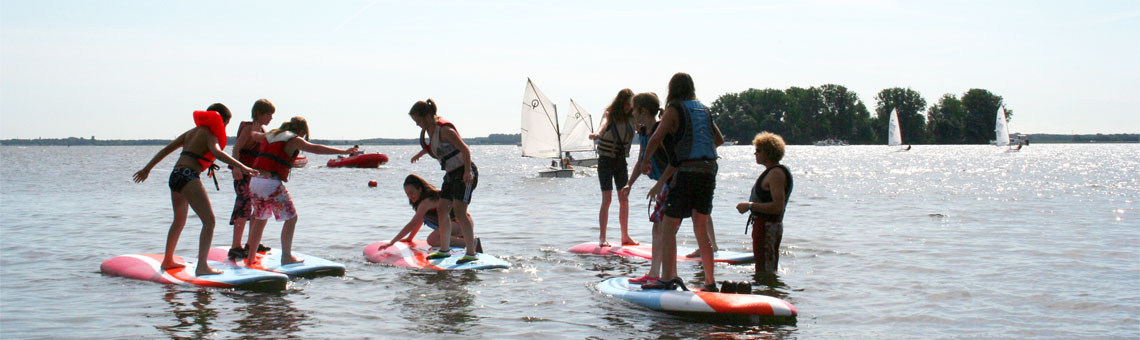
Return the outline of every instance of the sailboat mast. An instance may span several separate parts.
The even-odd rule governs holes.
[[[558,164],[561,164],[560,168],[564,168],[566,166],[563,163],[562,139],[558,122],[559,122],[557,110],[557,104],[552,103],[554,110],[554,121],[553,123],[558,141],[558,153],[556,157],[558,160]]]

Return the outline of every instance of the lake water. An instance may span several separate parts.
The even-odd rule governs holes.
[[[535,174],[547,161],[520,157],[516,146],[474,146],[473,155],[482,175],[470,209],[486,251],[514,264],[510,269],[474,272],[431,272],[367,263],[362,254],[363,246],[393,237],[412,214],[400,185],[407,174],[418,173],[438,184],[444,175],[433,162],[408,163],[415,146],[369,146],[365,149],[390,154],[391,163],[379,169],[335,169],[322,166],[332,156],[310,155],[309,167],[296,170],[288,185],[300,214],[294,249],[347,264],[347,276],[295,280],[286,292],[270,293],[172,286],[101,275],[98,266],[106,259],[127,253],[161,253],[171,214],[167,178],[174,156],[161,163],[143,185],[130,178],[161,147],[0,147],[0,338],[580,338],[791,338],[814,339],[927,338],[1140,338],[1140,144],[1066,145],[1035,144],[1017,153],[991,146],[918,146],[906,153],[885,146],[789,147],[784,163],[791,167],[797,183],[788,208],[778,277],[754,288],[757,292],[781,297],[796,306],[801,315],[791,324],[704,320],[655,312],[599,294],[593,287],[608,277],[644,275],[648,261],[570,254],[567,247],[597,239],[598,183],[595,170],[585,170],[573,179],[539,179]],[[722,147],[713,218],[721,248],[750,252],[750,238],[742,232],[745,218],[734,211],[760,172],[749,146]],[[234,198],[228,172],[222,172],[221,192],[206,182],[218,221],[213,246],[228,247],[233,229],[226,224]],[[639,179],[631,202],[631,233],[638,241],[651,241],[644,194],[651,182]],[[200,223],[191,213],[176,254],[186,257],[195,255]],[[717,265],[717,280],[753,280],[752,265]],[[700,287],[699,262],[680,262],[681,277]],[[277,249],[281,223],[270,221],[264,244]],[[694,245],[690,223],[684,223],[678,237],[681,244]],[[619,242],[615,200],[609,233],[611,242]],[[379,188],[367,188],[368,180],[378,180]]]

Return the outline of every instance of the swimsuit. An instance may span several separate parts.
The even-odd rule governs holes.
[[[271,216],[275,216],[277,221],[284,221],[293,219],[297,217],[296,209],[286,188],[281,180],[262,175],[251,179],[249,187],[252,200],[252,218],[260,220],[267,220]]]
[[[182,167],[178,167],[173,169],[169,179],[168,184],[172,192],[179,192],[191,181],[199,179],[200,172],[193,169]]]

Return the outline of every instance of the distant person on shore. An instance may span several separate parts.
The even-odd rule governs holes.
[[[239,124],[235,144],[232,148],[233,156],[243,164],[252,165],[260,147],[259,143],[253,140],[252,132],[264,133],[266,125],[270,123],[275,112],[275,107],[268,99],[258,99],[251,108],[252,121],[244,121]],[[246,225],[252,211],[252,199],[249,192],[249,184],[252,177],[243,175],[241,171],[233,171],[233,183],[236,196],[230,222],[234,227],[232,244],[227,256],[232,260],[243,259],[248,255],[248,249],[243,249],[241,241]],[[271,249],[260,244],[255,252],[267,252]]]
[[[436,210],[439,224],[438,231],[440,235],[451,235],[452,211],[457,218],[462,232],[466,247],[465,255],[455,262],[462,264],[477,260],[477,246],[473,228],[473,223],[468,212],[471,196],[478,183],[478,170],[472,159],[468,146],[462,139],[453,124],[437,115],[438,107],[432,99],[416,102],[410,110],[409,115],[421,129],[420,141],[422,150],[412,157],[411,162],[415,163],[419,158],[426,154],[438,160],[442,170],[446,172],[440,191],[439,203]],[[438,250],[426,257],[430,260],[450,257],[451,246],[450,242],[441,242]],[[423,140],[426,133],[428,140]]]
[[[658,129],[654,132],[647,145],[645,154],[652,155],[660,148],[668,135],[673,145],[670,165],[677,168],[677,172],[670,181],[664,212],[665,235],[661,237],[664,249],[662,260],[662,275],[658,281],[642,285],[642,289],[671,289],[677,286],[683,286],[684,280],[678,278],[676,264],[676,233],[682,220],[691,216],[704,270],[705,290],[713,292],[718,292],[715,282],[712,241],[707,237],[718,168],[716,147],[723,143],[723,137],[704,104],[697,100],[694,83],[690,75],[678,72],[669,81],[665,112]],[[639,171],[645,171],[646,164]]]
[[[633,185],[642,173],[639,169],[648,168],[647,176],[651,179],[657,181],[647,195],[653,208],[649,213],[648,219],[652,224],[652,253],[650,270],[645,276],[628,281],[634,284],[643,284],[656,281],[660,278],[661,264],[664,253],[662,238],[666,231],[663,222],[663,211],[668,188],[667,182],[675,172],[676,168],[669,167],[669,153],[672,143],[668,140],[662,141],[662,146],[652,155],[645,154],[647,144],[650,136],[655,132],[659,125],[657,117],[661,112],[660,101],[655,93],[648,92],[636,94],[633,98],[633,113],[641,147],[633,169],[635,169],[626,185],[622,187],[618,197],[628,197]],[[647,162],[650,166],[646,167]]]
[[[606,237],[609,210],[614,186],[621,188],[627,184],[629,176],[627,160],[634,135],[632,112],[632,103],[633,91],[627,88],[620,90],[602,116],[598,132],[589,135],[590,139],[596,140],[598,157],[598,176],[602,193],[602,199],[599,215],[599,225],[600,229],[599,246],[604,247],[609,246]],[[619,194],[619,221],[622,235],[621,239],[622,245],[636,245],[639,244],[628,235],[628,217],[629,209],[628,196]]]
[[[306,121],[303,117],[295,116],[278,128],[264,133],[252,132],[253,139],[262,144],[252,166],[260,171],[260,175],[251,179],[250,189],[253,205],[251,229],[246,249],[255,249],[260,243],[264,229],[270,217],[275,217],[277,221],[285,221],[281,233],[282,253],[281,264],[286,265],[305,261],[292,255],[293,236],[298,219],[298,215],[291,197],[285,185],[288,181],[293,162],[301,151],[317,154],[350,154],[357,151],[355,147],[347,149],[340,149],[308,142],[310,131]],[[246,265],[253,265],[258,257],[250,253],[246,260]]]
[[[767,132],[758,133],[752,143],[755,148],[755,160],[757,164],[762,165],[766,168],[757,179],[751,191],[749,201],[739,203],[736,208],[741,213],[750,212],[749,222],[753,227],[752,234],[756,273],[772,273],[778,270],[779,250],[783,230],[782,219],[785,213],[788,200],[792,191],[794,182],[790,170],[779,162],[785,154],[785,141],[778,135]]]
[[[194,115],[195,127],[181,134],[162,149],[141,169],[132,176],[136,183],[144,182],[155,165],[180,146],[183,150],[174,166],[168,182],[170,190],[174,217],[168,233],[161,268],[167,270],[186,267],[184,263],[175,263],[173,256],[182,230],[185,224],[189,206],[198,215],[204,226],[200,234],[197,267],[194,275],[199,276],[222,273],[209,267],[207,259],[212,240],[215,219],[209,198],[199,176],[201,172],[212,168],[215,157],[237,168],[239,172],[243,172],[256,175],[258,172],[246,166],[223,151],[226,140],[225,126],[230,121],[231,113],[223,104],[216,103],[209,106],[206,111],[196,111]]]
[[[414,216],[404,227],[389,243],[382,245],[377,249],[382,250],[400,241],[411,242],[422,226],[426,225],[433,230],[428,236],[426,242],[433,247],[439,247],[442,243],[439,229],[438,213],[440,202],[440,191],[421,177],[415,174],[411,174],[406,177],[403,186],[408,199],[415,212]],[[449,238],[450,246],[457,247],[466,246],[460,228],[454,228]],[[455,217],[453,208],[450,218],[452,223],[459,224],[459,220]],[[476,252],[482,252],[481,243],[476,238]],[[469,212],[466,219],[474,222]]]

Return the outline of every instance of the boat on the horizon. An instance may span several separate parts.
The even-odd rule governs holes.
[[[898,118],[896,109],[892,109],[889,119],[888,130],[888,146],[895,147],[900,146],[902,141],[901,138],[901,131]],[[912,148],[908,146],[905,148],[901,148],[897,151],[908,151]]]
[[[816,146],[844,146],[848,145],[845,141],[833,138],[817,141],[813,144]]]
[[[367,168],[378,168],[379,165],[387,163],[388,159],[387,155],[380,153],[358,153],[347,157],[341,156],[331,159],[327,162],[326,166],[331,168],[338,167]]]

